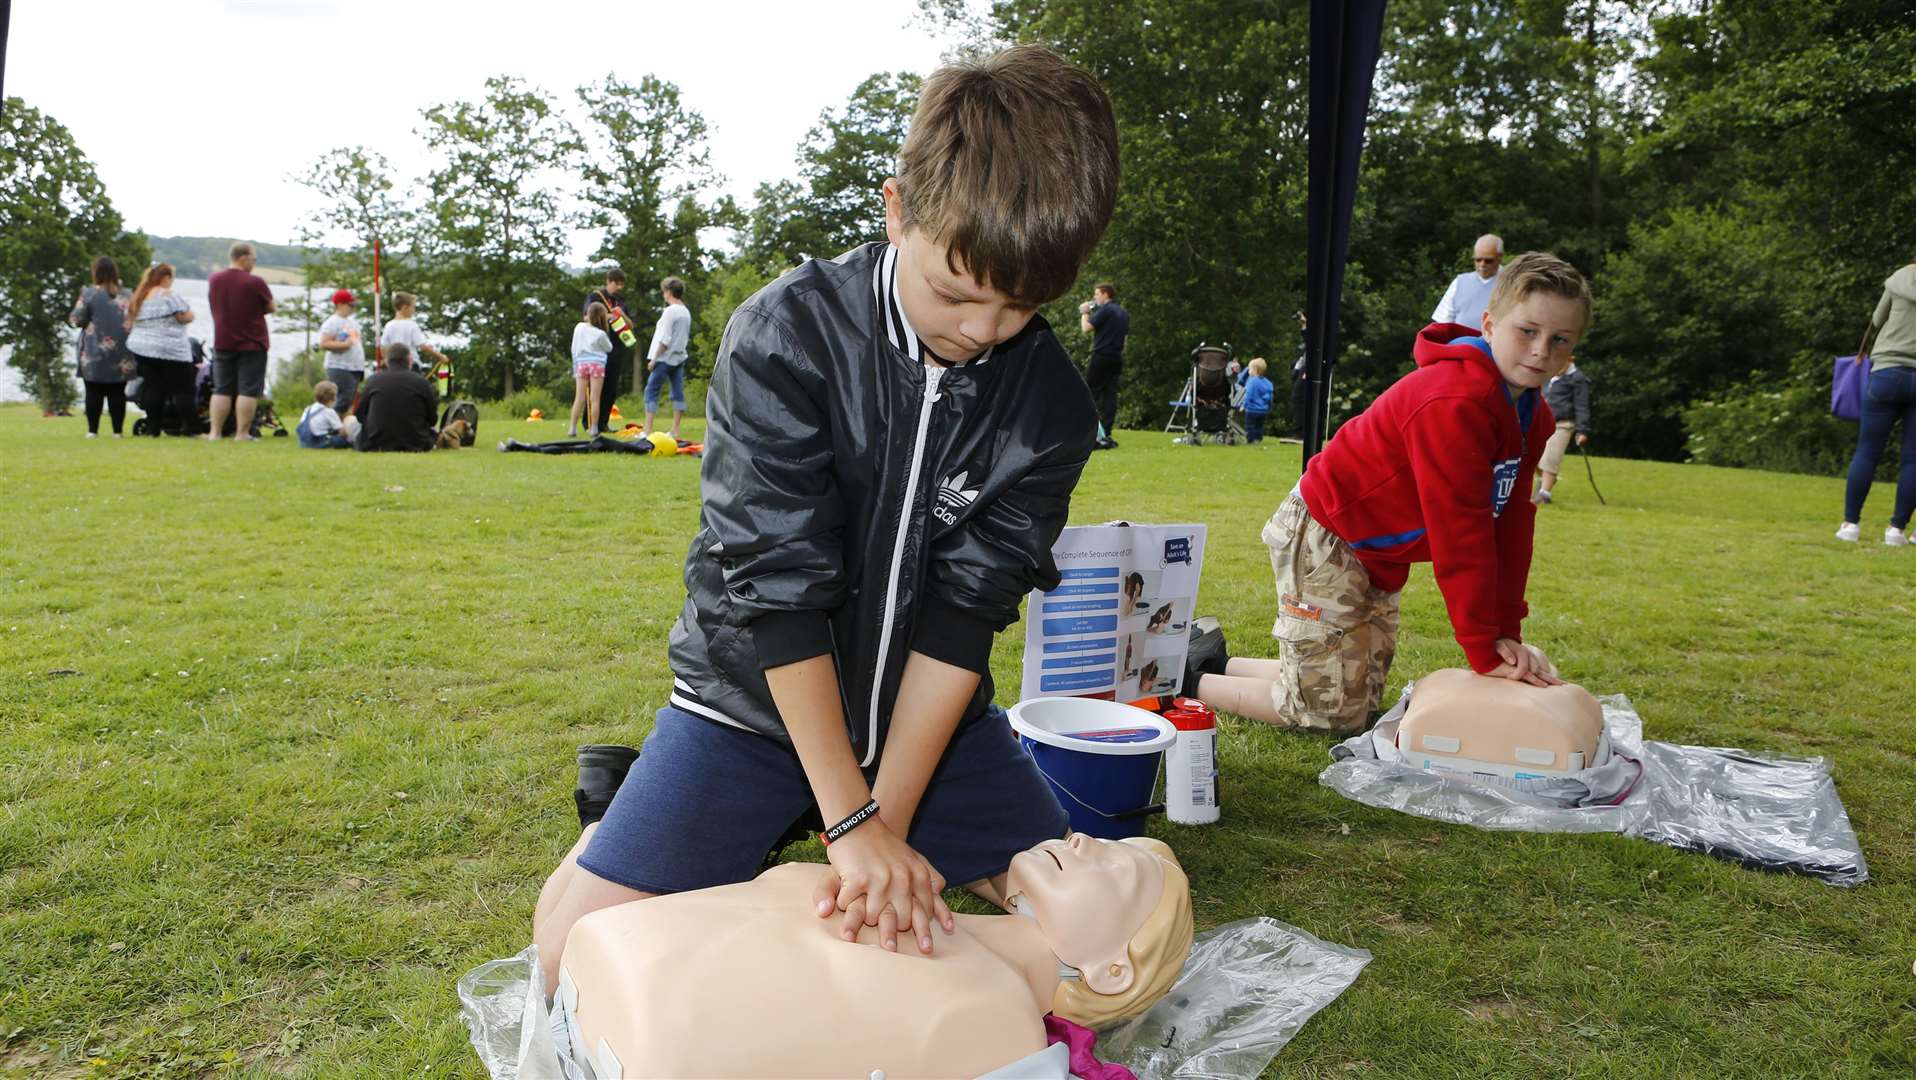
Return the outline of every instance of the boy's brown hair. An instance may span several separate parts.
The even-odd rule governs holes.
[[[414,294],[407,292],[395,292],[392,297],[396,311],[402,309],[416,307],[417,299]]]
[[[1023,45],[939,69],[926,81],[898,162],[904,224],[947,246],[947,265],[956,273],[961,262],[973,278],[1018,301],[1035,305],[1058,298],[1069,289],[1106,228],[1115,205],[1119,176],[1117,131],[1111,101],[1095,78],[1044,47]]]
[[[1579,302],[1584,309],[1586,330],[1590,321],[1592,294],[1587,280],[1575,267],[1550,252],[1532,252],[1521,253],[1503,266],[1487,303],[1487,309],[1491,315],[1499,317],[1537,291]]]
[[[323,405],[331,405],[337,400],[338,390],[337,385],[329,380],[323,380],[313,385],[313,393],[315,401]]]

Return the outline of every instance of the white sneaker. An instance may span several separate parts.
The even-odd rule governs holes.
[[[1841,524],[1835,534],[1837,540],[1847,542],[1857,542],[1860,538],[1860,528],[1858,524],[1845,522]]]
[[[96,432],[88,432],[85,434],[85,438],[90,439],[94,439],[98,437]]]
[[[1884,545],[1895,547],[1907,546],[1910,542],[1908,535],[1904,530],[1900,530],[1893,526],[1887,526],[1884,535]]]

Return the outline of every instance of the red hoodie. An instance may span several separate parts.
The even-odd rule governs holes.
[[[1395,383],[1361,414],[1344,423],[1321,453],[1312,458],[1299,486],[1311,517],[1351,545],[1378,588],[1394,592],[1405,585],[1411,563],[1431,561],[1456,637],[1473,669],[1483,674],[1503,663],[1494,646],[1498,638],[1520,639],[1536,509],[1528,497],[1532,475],[1555,422],[1539,391],[1528,391],[1514,402],[1478,331],[1458,324],[1431,324],[1418,334],[1414,354],[1418,368]]]

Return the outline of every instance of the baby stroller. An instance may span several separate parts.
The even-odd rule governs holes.
[[[134,423],[133,432],[135,436],[145,435],[155,429],[192,436],[206,433],[210,428],[210,402],[212,394],[212,370],[202,340],[189,337],[195,368],[194,403],[196,415],[183,423],[176,423],[171,414],[173,410],[168,402],[161,402]],[[265,430],[272,430],[277,437],[285,437],[290,433],[278,417],[270,398],[263,397],[258,400],[250,432],[256,438]],[[232,435],[237,419],[229,413],[225,435]]]
[[[1233,446],[1245,436],[1233,413],[1238,389],[1226,371],[1234,353],[1228,342],[1215,345],[1201,343],[1193,352],[1193,368],[1188,387],[1192,405],[1183,442],[1188,445],[1200,445],[1207,441]]]

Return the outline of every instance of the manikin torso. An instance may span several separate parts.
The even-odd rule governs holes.
[[[589,1056],[604,1038],[626,1075],[660,1077],[865,1077],[880,1069],[888,1078],[978,1076],[1045,1048],[1043,1021],[1058,981],[1058,967],[1031,920],[1012,916],[956,916],[955,934],[933,928],[934,955],[920,956],[903,933],[897,954],[876,947],[877,928],[866,927],[856,947],[837,937],[838,919],[820,919],[810,911],[811,896],[828,866],[784,863],[750,882],[633,902],[581,918],[566,942],[563,967],[577,993],[576,1013]]]
[[[1479,676],[1464,669],[1443,669],[1417,680],[1396,744],[1406,752],[1445,754],[1473,761],[1550,772],[1572,772],[1596,765],[1595,757],[1603,722],[1601,706],[1587,690],[1570,682],[1543,688],[1508,679]]]

